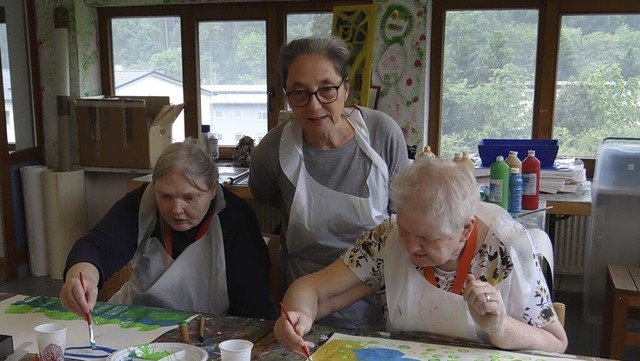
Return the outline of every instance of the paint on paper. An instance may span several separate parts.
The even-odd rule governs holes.
[[[543,355],[519,353],[493,349],[484,349],[449,345],[451,346],[371,337],[354,336],[338,333],[334,333],[328,341],[314,352],[312,356],[315,360],[369,361],[389,360],[394,361],[419,361],[423,360],[434,361],[546,361],[573,360],[570,358],[566,358],[559,354],[552,357]]]
[[[142,331],[154,330],[161,327],[175,326],[182,322],[186,322],[194,314],[184,312],[117,304],[99,303],[95,305],[92,314],[94,325],[111,324],[115,324],[122,328],[136,328]],[[23,300],[17,301],[8,306],[5,312],[9,314],[42,313],[47,317],[54,320],[76,320],[81,318],[75,314],[67,310],[61,303],[60,299],[40,296],[28,297]]]
[[[380,98],[378,104],[378,109],[388,114],[397,121],[402,130],[408,145],[417,145],[421,150],[426,136],[426,89],[425,76],[427,72],[428,46],[428,0],[376,0],[378,11],[375,53],[374,53],[372,83],[381,86]]]

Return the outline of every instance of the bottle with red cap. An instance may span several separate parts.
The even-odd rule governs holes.
[[[539,203],[540,173],[541,162],[535,157],[535,150],[529,150],[527,158],[522,163],[522,210],[537,210]]]

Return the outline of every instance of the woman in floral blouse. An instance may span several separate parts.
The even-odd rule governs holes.
[[[380,294],[384,305],[384,314],[388,331],[422,331],[487,343],[503,349],[533,349],[552,352],[564,352],[567,346],[566,334],[552,307],[547,285],[539,263],[539,255],[531,235],[503,209],[493,204],[480,202],[475,178],[469,170],[455,163],[434,158],[414,165],[397,176],[391,184],[391,199],[398,213],[382,223],[361,238],[336,261],[325,269],[301,278],[292,284],[285,295],[284,303],[294,324],[295,329],[281,316],[276,323],[274,331],[279,341],[290,350],[302,355],[302,347],[313,346],[301,338],[310,330],[313,321],[373,293]]]

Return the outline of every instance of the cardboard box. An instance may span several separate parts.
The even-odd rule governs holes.
[[[100,96],[79,99],[75,100],[78,133],[80,164],[84,166],[145,169],[153,168],[158,157],[167,146],[171,144],[172,125],[185,104],[174,105],[169,103],[169,97],[160,97],[156,96],[142,97],[132,96],[106,97]]]

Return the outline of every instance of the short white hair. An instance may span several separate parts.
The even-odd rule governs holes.
[[[470,219],[474,217],[480,200],[479,190],[473,173],[464,165],[447,160],[436,158],[430,158],[415,163],[404,171],[395,176],[390,185],[390,198],[393,205],[398,212],[406,212],[424,216],[426,222],[439,228],[439,233],[443,236],[455,238]]]

